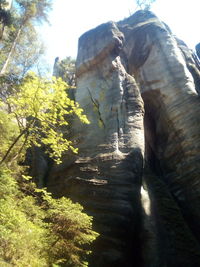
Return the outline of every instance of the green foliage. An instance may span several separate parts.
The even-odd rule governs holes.
[[[27,60],[30,68],[30,62],[32,67],[38,62],[30,59],[30,55],[33,59],[37,54],[37,60],[40,56],[42,50],[34,46],[38,39],[38,36],[35,31],[34,27],[40,23],[47,22],[48,20],[48,13],[51,8],[52,0],[14,0],[13,8],[9,11],[2,9],[6,12],[10,12],[11,18],[12,18],[10,23],[4,23],[2,22],[0,26],[2,26],[0,38],[1,42],[0,64],[1,68],[0,74],[2,75],[6,73],[12,72],[16,73],[14,66],[14,64],[16,68],[17,66],[19,55],[20,57],[20,64],[23,63],[27,64]],[[22,76],[26,70],[27,72],[27,65],[23,69],[21,65],[23,73],[22,72]],[[17,75],[19,73],[19,69],[17,68]],[[3,18],[0,17],[0,23]],[[24,51],[20,54],[19,51]],[[40,48],[42,47],[40,43]],[[34,43],[33,41],[34,36]]]
[[[83,123],[88,123],[87,119],[79,105],[68,97],[68,86],[61,78],[48,80],[31,73],[21,80],[10,77],[9,81],[5,78],[1,77],[1,83],[9,85],[6,90],[1,92],[0,119],[0,145],[1,149],[0,154],[1,159],[0,176],[0,266],[35,267],[60,266],[79,267],[83,267],[87,266],[87,256],[90,252],[90,245],[96,238],[98,234],[92,230],[92,218],[83,212],[83,208],[78,204],[74,204],[68,198],[53,199],[50,193],[43,189],[38,190],[30,177],[20,174],[16,159],[19,155],[23,155],[29,146],[45,144],[50,155],[59,163],[63,152],[70,149],[76,153],[78,151],[72,146],[72,142],[66,139],[63,131],[68,125],[68,119],[73,114],[77,116]]]
[[[14,52],[12,58],[9,63],[9,72],[16,75],[20,77],[24,77],[24,76],[28,71],[34,67],[36,69],[45,50],[44,46],[42,42],[39,38],[37,33],[34,27],[30,25],[28,27],[24,27],[21,35],[17,43],[16,44]]]
[[[37,267],[56,266],[83,267],[87,266],[87,256],[90,252],[90,245],[95,239],[99,235],[92,230],[92,218],[83,212],[83,208],[78,204],[74,204],[68,198],[55,199],[43,189],[37,189],[35,184],[31,181],[31,177],[20,175],[19,168],[16,160],[19,155],[23,155],[29,146],[45,144],[50,155],[59,163],[63,152],[70,149],[76,153],[78,151],[72,146],[72,142],[66,139],[63,131],[68,125],[68,119],[73,114],[77,116],[83,123],[88,123],[87,119],[79,105],[68,97],[68,86],[61,78],[48,80],[31,73],[21,80],[15,79],[10,79],[6,92],[1,94],[2,99],[0,107],[0,144],[1,148],[0,155],[1,159],[0,178],[0,266],[16,266],[20,267],[25,266]],[[0,82],[8,84],[8,80],[2,78]]]
[[[47,206],[47,216],[49,224],[50,222],[51,233],[54,238],[54,245],[50,248],[49,253],[51,256],[53,262],[60,263],[65,266],[77,266],[83,267],[87,266],[87,262],[85,261],[86,255],[90,253],[89,246],[96,238],[99,235],[92,230],[92,222],[91,218],[83,212],[83,207],[77,203],[75,204],[69,199],[63,197],[59,199],[53,199],[50,194],[49,194],[43,190],[43,198],[46,202]]]
[[[8,170],[1,170],[0,171],[0,258],[2,262],[8,263],[12,266],[47,266],[45,263],[46,252],[43,252],[43,247],[47,242],[47,228],[42,219],[44,215],[40,208],[35,203],[33,197],[27,196],[23,196],[19,189],[15,180],[11,176]]]
[[[52,0],[16,0],[16,4],[18,4],[19,12],[22,19],[21,21],[24,23],[28,22],[30,20],[38,21],[36,22],[48,21],[48,12],[50,11],[52,3]]]
[[[26,194],[21,191],[16,181],[12,176],[9,170],[2,168],[0,170],[0,260],[1,266],[29,266],[33,267],[60,266],[69,266],[76,267],[87,266],[85,259],[87,254],[90,253],[88,246],[98,235],[92,229],[92,219],[82,211],[82,207],[78,204],[73,204],[70,200],[65,198],[57,199],[53,199],[51,195],[44,190],[37,190],[31,182],[23,181],[28,184],[23,188],[29,189],[29,194]]]
[[[12,115],[7,113],[4,109],[0,110],[0,148],[1,146],[0,153],[0,157],[2,158],[19,133],[19,130],[16,124],[13,120],[13,116]],[[8,157],[9,162],[14,156],[16,152],[17,151],[15,150],[20,148],[15,148],[17,149],[13,150],[9,158]]]
[[[156,0],[136,0],[136,4],[138,8],[139,7],[141,9],[146,10],[150,10],[151,6]]]
[[[9,10],[7,10],[7,8],[8,4],[6,0],[0,0],[0,24],[6,25],[10,25],[11,23],[11,15]]]
[[[72,142],[65,137],[64,128],[69,124],[68,119],[73,114],[77,116],[82,123],[89,123],[86,116],[84,115],[82,110],[77,103],[69,98],[67,93],[68,85],[60,78],[53,77],[51,81],[44,78],[40,78],[33,73],[31,73],[24,78],[21,83],[20,83],[13,88],[12,93],[5,101],[8,105],[10,110],[9,116],[17,121],[19,134],[13,142],[2,160],[2,163],[19,140],[23,139],[23,147],[20,152],[25,152],[27,148],[33,145],[39,146],[43,143],[46,147],[46,152],[59,164],[61,161],[62,154],[66,151],[70,149],[76,154],[78,150],[74,148]]]
[[[77,116],[82,123],[89,123],[78,104],[69,98],[69,86],[60,78],[47,79],[39,77],[33,73],[26,74],[37,62],[43,52],[43,48],[39,41],[34,26],[48,19],[48,12],[51,7],[52,0],[14,0],[13,8],[9,11],[5,8],[6,1],[0,0],[0,78],[1,89],[0,94],[0,192],[0,266],[33,267],[67,266],[72,267],[87,267],[87,256],[90,252],[90,245],[96,238],[98,234],[92,230],[92,218],[83,212],[83,208],[78,204],[74,204],[68,198],[54,199],[45,189],[39,190],[33,182],[31,177],[22,174],[25,168],[18,165],[30,146],[43,146],[47,152],[57,163],[61,162],[62,154],[70,148],[75,154],[77,151],[72,142],[66,138],[68,133],[72,115]],[[69,77],[74,70],[74,62],[62,61],[62,69],[71,67],[67,76],[62,76],[70,83]],[[10,15],[10,21],[6,20]]]
[[[66,58],[60,61],[59,58],[56,58],[55,64],[54,67],[54,76],[59,77],[61,77],[68,85],[72,87],[76,85],[75,65],[75,60],[74,60],[70,57],[66,57]]]

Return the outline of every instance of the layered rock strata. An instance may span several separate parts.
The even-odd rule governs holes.
[[[58,196],[67,196],[83,205],[87,213],[94,217],[94,227],[100,234],[93,247],[93,253],[90,259],[90,266],[95,267],[172,266],[200,266],[200,185],[199,181],[200,167],[199,153],[200,149],[200,137],[199,133],[200,123],[199,87],[200,81],[199,69],[195,57],[185,44],[175,38],[168,27],[149,11],[139,11],[129,18],[117,23],[111,22],[103,24],[80,37],[77,61],[77,86],[76,99],[83,108],[90,121],[90,125],[82,125],[75,120],[73,124],[73,138],[79,148],[78,156],[66,157],[62,165],[52,168],[48,181],[48,188]]]

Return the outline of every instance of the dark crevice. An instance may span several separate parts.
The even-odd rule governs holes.
[[[97,99],[94,99],[92,95],[90,90],[88,89],[89,94],[92,102],[97,112],[100,124],[104,127],[102,128],[105,128],[105,124],[101,116],[100,109],[100,105]]]
[[[151,218],[154,222],[155,228],[154,234],[156,241],[154,244],[156,253],[155,257],[155,261],[152,266],[198,266],[200,261],[199,244],[196,238],[195,232],[192,228],[193,223],[187,214],[188,208],[188,203],[185,201],[181,202],[174,194],[172,189],[174,189],[174,180],[176,181],[178,174],[176,171],[176,165],[172,165],[167,161],[173,161],[177,157],[176,153],[169,158],[166,158],[165,153],[172,141],[174,145],[174,147],[181,142],[178,135],[172,135],[175,131],[168,118],[162,98],[157,90],[149,90],[142,95],[145,108],[144,126],[145,132],[145,161],[144,182],[146,183],[148,192],[149,192],[151,204]],[[180,146],[179,156],[184,154]],[[170,169],[169,166],[174,166],[174,170]],[[181,184],[178,184],[178,188],[181,188]],[[171,140],[173,136],[175,140]]]

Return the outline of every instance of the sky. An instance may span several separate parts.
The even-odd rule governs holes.
[[[70,0],[54,0],[53,8],[50,14],[50,25],[44,25],[41,30],[41,35],[47,48],[46,57],[48,64],[53,65],[54,59],[58,56],[61,60],[67,56],[70,56],[76,59],[78,43],[78,38],[87,31],[103,23],[110,21],[118,21],[128,17],[136,11],[135,0]],[[156,0],[151,9],[156,15],[168,25],[176,36],[184,41],[190,48],[194,49],[195,45],[200,42],[200,0]]]

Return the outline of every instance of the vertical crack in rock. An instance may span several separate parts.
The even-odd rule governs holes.
[[[99,100],[97,100],[93,98],[90,89],[89,91],[89,87],[88,90],[91,100],[94,105],[94,106],[96,109],[99,119],[100,126],[100,128],[102,124],[105,129],[105,124],[101,116],[100,109],[100,105],[98,101]]]

